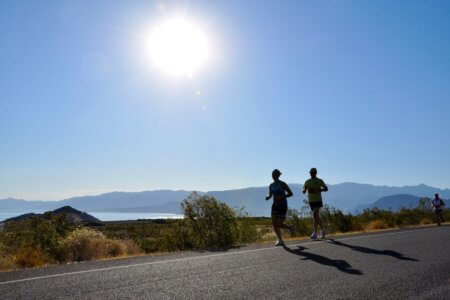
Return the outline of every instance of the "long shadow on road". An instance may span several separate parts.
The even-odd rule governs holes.
[[[392,250],[379,250],[361,246],[356,246],[347,244],[336,240],[331,239],[327,240],[332,244],[349,248],[355,251],[357,251],[363,253],[380,255],[384,255],[391,256],[398,259],[402,260],[415,261],[419,261],[416,259],[407,257],[400,253]]]
[[[304,251],[307,247],[298,246],[298,249],[292,249],[284,245],[284,249],[289,252],[296,255],[302,256],[304,260],[310,260],[323,265],[334,267],[343,272],[354,275],[362,275],[363,273],[359,270],[353,269],[349,263],[343,260],[336,260],[332,259],[316,254]]]

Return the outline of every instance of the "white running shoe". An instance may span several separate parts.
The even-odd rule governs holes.
[[[316,240],[317,239],[317,235],[316,232],[313,232],[310,237],[311,239]]]
[[[276,246],[284,246],[285,245],[283,240],[280,240],[276,242],[275,245]]]
[[[324,227],[322,230],[322,239],[325,239],[326,237],[326,230]]]

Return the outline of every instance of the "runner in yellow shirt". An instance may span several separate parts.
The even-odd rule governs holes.
[[[311,239],[317,239],[317,233],[319,224],[322,229],[322,239],[326,239],[326,230],[323,224],[322,220],[320,216],[320,209],[323,205],[321,193],[328,191],[328,187],[326,185],[323,180],[317,177],[317,168],[311,168],[310,173],[311,178],[306,181],[303,187],[303,195],[308,191],[308,198],[311,209],[313,213],[313,222],[314,230],[311,236]]]

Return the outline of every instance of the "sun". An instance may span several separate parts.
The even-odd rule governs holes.
[[[161,69],[169,74],[178,76],[183,75],[190,76],[204,65],[208,59],[209,55],[209,51],[206,38],[200,27],[189,21],[183,18],[174,18],[165,21],[154,29],[149,36],[149,51],[152,62]]]

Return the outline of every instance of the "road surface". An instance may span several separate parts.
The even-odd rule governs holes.
[[[185,252],[116,260],[90,262],[0,273],[0,299],[212,299],[349,299],[450,299],[450,226],[437,227],[414,228],[369,234],[345,236],[323,241],[291,241],[286,248],[276,247],[268,244],[248,246],[223,252]]]

